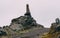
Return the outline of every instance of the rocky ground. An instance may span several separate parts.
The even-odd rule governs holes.
[[[17,18],[12,19],[10,24],[11,25],[7,26],[0,27],[0,38],[38,38],[40,34],[41,36],[44,32],[48,32],[48,28],[44,28],[44,26],[37,23],[35,19],[32,17],[29,9],[29,5],[27,3],[26,8],[26,14],[25,12],[24,16],[21,16]]]

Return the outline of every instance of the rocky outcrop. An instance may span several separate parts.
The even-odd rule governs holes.
[[[60,38],[60,19],[58,18],[57,17],[55,21],[57,22],[51,24],[51,25],[50,29],[48,33],[42,36],[42,38]]]
[[[43,29],[45,29],[44,26],[37,23],[36,20],[31,16],[30,10],[29,10],[29,5],[28,4],[26,5],[26,13],[24,14],[24,16],[20,16],[21,17],[15,18],[11,20],[11,24],[9,26],[5,26],[3,28],[1,27],[1,29],[0,29],[0,36],[1,36],[1,38],[6,37],[6,38],[25,38],[25,37],[28,38],[29,37],[29,38],[33,38],[34,37],[34,38],[37,38],[37,35],[43,34],[44,31],[43,31]],[[39,30],[42,30],[42,31]],[[42,32],[40,33],[40,32]],[[43,31],[43,32],[42,31]],[[46,32],[46,31],[45,31]],[[2,36],[1,35],[2,35]],[[6,36],[5,36],[6,35]],[[35,37],[36,36],[36,37]]]
[[[29,9],[29,6],[28,3],[26,8],[27,8],[26,14],[25,12],[24,16],[19,17],[12,20],[10,26],[11,29],[16,30],[28,29],[34,27],[35,25],[35,27],[39,26],[43,28],[43,26],[38,24],[37,22],[36,24],[36,20],[32,17]]]

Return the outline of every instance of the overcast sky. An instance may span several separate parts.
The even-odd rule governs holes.
[[[44,25],[46,27],[50,27],[51,25],[51,23],[55,22],[55,20],[57,17],[60,18],[59,15],[60,17],[60,0],[0,0],[0,24],[1,28],[3,26],[9,25],[10,24],[12,19],[15,18],[16,18],[25,14],[26,10],[26,4],[28,3],[29,4],[31,13],[33,17],[37,22],[38,23]]]

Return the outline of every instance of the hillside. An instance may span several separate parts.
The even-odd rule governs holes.
[[[44,28],[44,26],[40,24],[38,24],[34,18],[32,16],[30,12],[29,5],[27,3],[26,8],[26,14],[25,12],[24,16],[21,16],[17,18],[15,18],[11,20],[11,24],[8,26],[6,26],[0,27],[0,38],[39,38],[39,36],[40,36],[44,33],[49,31],[49,28]]]

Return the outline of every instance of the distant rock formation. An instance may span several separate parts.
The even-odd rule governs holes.
[[[12,20],[10,26],[11,29],[15,30],[28,29],[34,26],[41,26],[43,29],[43,26],[36,23],[36,20],[32,17],[29,9],[29,5],[27,3],[26,8],[26,14],[25,12],[24,16],[19,17]]]
[[[2,27],[0,28],[0,36],[5,36],[6,35],[6,38],[21,38],[25,36],[25,37],[31,37],[32,38],[32,37],[35,37],[35,36],[40,34],[40,31],[39,30],[42,29],[43,32],[44,26],[41,25],[37,23],[35,19],[31,16],[30,9],[29,9],[29,5],[28,4],[26,5],[26,13],[24,14],[24,16],[20,16],[21,17],[15,18],[11,20],[11,24],[9,26],[3,26],[3,28]],[[21,33],[21,31],[24,33]],[[32,35],[31,33],[33,33]],[[26,31],[26,30],[28,30]],[[27,32],[27,31],[29,31]],[[34,34],[34,33],[36,33]],[[1,38],[3,38],[1,37]],[[24,31],[25,31],[25,32]],[[25,33],[26,32],[26,33]],[[33,36],[32,36],[33,35]]]

